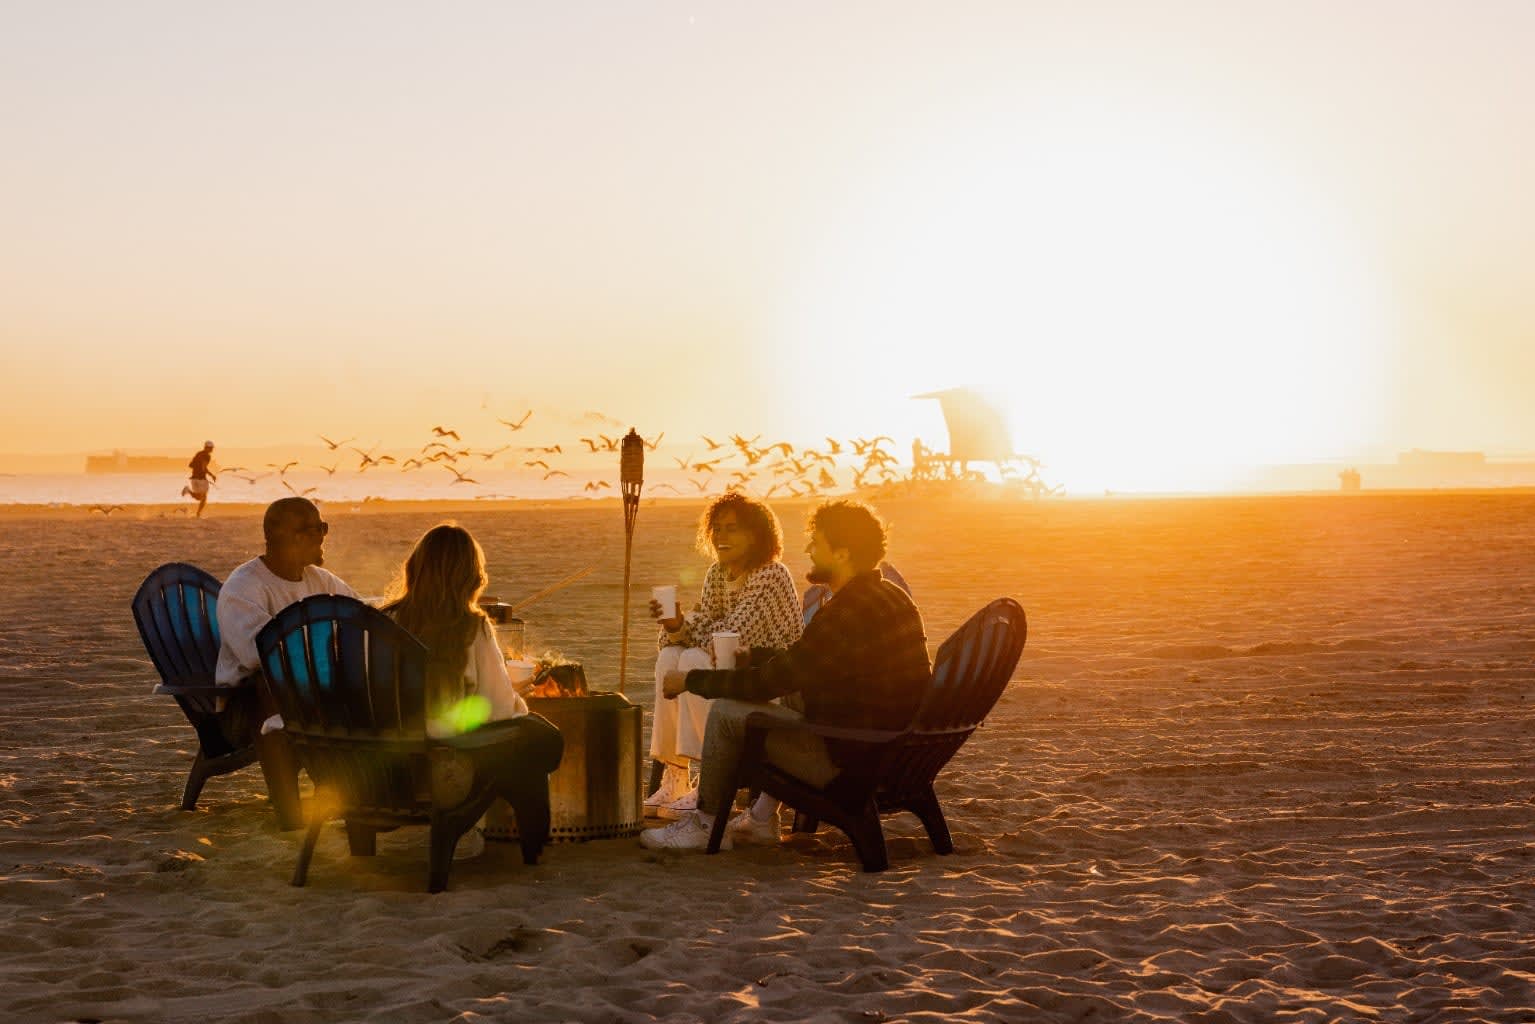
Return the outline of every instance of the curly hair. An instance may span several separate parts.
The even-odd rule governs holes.
[[[839,500],[824,503],[812,512],[806,526],[807,532],[820,531],[832,549],[848,549],[854,569],[867,572],[878,567],[886,555],[888,534],[887,527],[871,506],[854,500]]]
[[[700,516],[697,530],[696,545],[701,554],[713,556],[712,530],[720,515],[727,511],[734,511],[738,521],[752,536],[751,548],[746,561],[746,571],[753,571],[778,559],[782,553],[782,530],[776,515],[765,503],[737,491],[728,491],[713,499]]]

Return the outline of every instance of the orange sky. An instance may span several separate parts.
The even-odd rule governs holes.
[[[471,430],[534,406],[551,437],[579,432],[558,419],[592,409],[672,438],[735,430],[806,441],[879,432],[942,442],[936,407],[908,396],[952,385],[992,392],[1011,412],[1017,444],[1081,487],[1220,487],[1247,465],[1429,447],[1535,451],[1535,69],[1535,7],[1523,4],[999,4],[565,5],[556,11],[464,3],[448,14],[389,4],[219,6],[171,4],[8,7],[0,16],[0,94],[7,140],[0,157],[0,452],[307,441],[332,430],[405,446],[444,420]]]

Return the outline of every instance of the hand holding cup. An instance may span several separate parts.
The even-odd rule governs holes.
[[[727,630],[713,632],[711,640],[711,652],[716,669],[733,669],[737,667],[737,654],[740,636],[738,632]]]
[[[676,586],[657,586],[652,589],[652,596],[649,606],[651,616],[658,621],[660,625],[670,632],[675,632],[681,628],[684,620],[677,605]]]

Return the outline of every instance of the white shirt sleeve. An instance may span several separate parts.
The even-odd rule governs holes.
[[[222,686],[235,686],[259,668],[259,658],[256,647],[256,636],[272,617],[266,609],[241,597],[229,594],[227,590],[218,597],[217,612],[222,644],[217,666],[215,683]]]
[[[490,721],[498,721],[526,715],[529,709],[525,701],[515,690],[507,673],[503,654],[497,644],[492,626],[487,622],[483,626],[471,649],[467,672],[478,694],[489,700],[491,705]]]

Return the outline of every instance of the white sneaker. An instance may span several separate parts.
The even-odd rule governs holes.
[[[640,845],[653,850],[675,850],[706,851],[711,831],[703,825],[698,813],[694,811],[685,814],[665,827],[644,830],[640,835]],[[727,830],[722,837],[720,850],[730,850],[733,845],[731,834]]]
[[[485,850],[485,841],[482,829],[478,827],[474,827],[461,835],[457,842],[453,856],[453,861],[461,861],[473,859],[482,855]]]
[[[727,825],[725,834],[736,842],[758,845],[776,845],[780,843],[780,833],[777,813],[768,821],[757,820],[749,808],[734,816]]]
[[[658,816],[668,818],[679,818],[698,810],[698,788],[694,787],[684,793],[676,800],[656,810]]]
[[[680,766],[668,765],[664,769],[661,781],[657,788],[643,803],[646,809],[656,810],[666,807],[685,795],[688,785],[688,772]]]

